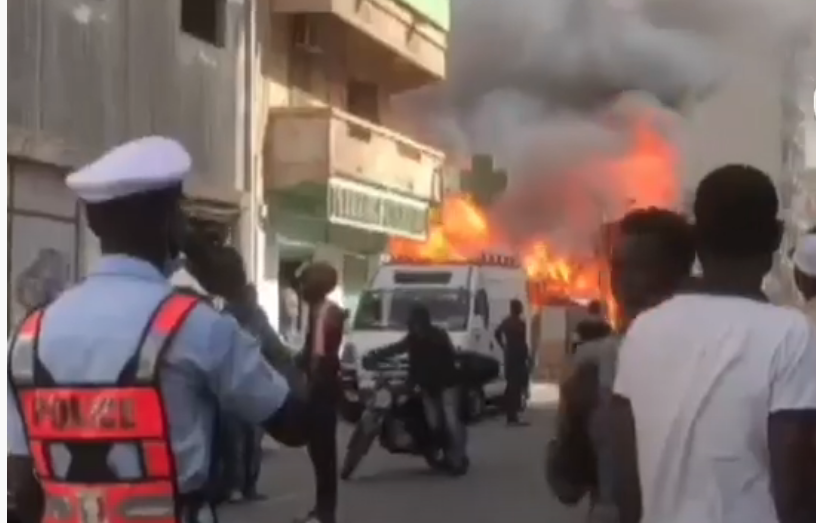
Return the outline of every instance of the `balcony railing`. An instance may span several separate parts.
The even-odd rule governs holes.
[[[268,173],[272,187],[283,188],[305,182],[325,182],[330,176],[342,176],[387,189],[407,196],[425,200],[436,200],[440,197],[438,174],[444,160],[441,152],[409,138],[391,129],[376,125],[335,108],[317,107],[276,109],[271,110],[271,131],[268,135],[268,151],[272,171]]]

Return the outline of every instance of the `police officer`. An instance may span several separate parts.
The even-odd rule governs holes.
[[[164,271],[179,252],[178,236],[183,179],[191,169],[191,157],[181,145],[165,137],[147,137],[122,145],[67,178],[67,184],[84,203],[89,227],[99,239],[102,256],[86,279],[25,320],[10,344],[7,424],[9,499],[18,519],[26,522],[97,521],[205,523],[216,520],[207,491],[217,404],[249,423],[256,423],[281,442],[294,447],[306,444],[310,421],[306,402],[291,392],[287,382],[263,360],[257,341],[243,332],[232,317],[218,313],[192,296],[173,292]]]

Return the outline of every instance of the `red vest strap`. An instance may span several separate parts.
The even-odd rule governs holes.
[[[9,372],[12,379],[13,383],[28,384],[33,383],[35,362],[36,355],[35,354],[36,345],[40,333],[44,311],[41,308],[30,313],[24,320],[17,334],[11,342],[9,352]]]
[[[164,353],[170,346],[175,336],[178,332],[186,319],[198,303],[199,299],[188,294],[173,292],[159,306],[152,320],[138,354],[138,365],[136,375],[137,381],[148,381],[155,378],[158,364]]]

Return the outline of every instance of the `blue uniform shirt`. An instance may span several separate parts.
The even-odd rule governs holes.
[[[232,317],[220,313],[201,303],[188,316],[166,357],[160,377],[178,471],[181,492],[188,492],[202,487],[208,479],[215,414],[218,406],[250,423],[258,424],[272,416],[282,404],[289,392],[288,383],[262,358],[258,342],[243,331]],[[93,382],[115,380],[136,349],[136,345],[152,313],[173,288],[158,270],[146,262],[123,256],[108,256],[103,258],[83,282],[66,292],[47,308],[43,321],[38,353],[41,360],[57,382]],[[9,455],[28,455],[29,451],[19,411],[9,385],[7,430]],[[122,444],[112,447],[110,465],[123,479],[138,477],[139,469],[136,451],[132,446]],[[57,448],[52,455],[56,475],[67,472],[69,456]]]

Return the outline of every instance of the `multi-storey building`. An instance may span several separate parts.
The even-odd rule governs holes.
[[[444,159],[443,154],[409,133],[390,108],[389,97],[443,79],[449,20],[449,0],[278,0],[259,4],[258,29],[262,47],[260,60],[262,113],[257,119],[259,140],[263,143],[262,171],[266,200],[266,232],[261,239],[263,264],[261,295],[267,310],[277,310],[282,288],[291,287],[298,268],[311,259],[323,259],[335,265],[342,278],[335,298],[351,309],[390,236],[421,238],[426,234],[428,206],[441,195],[439,171]],[[280,314],[285,323],[294,314],[288,306]]]
[[[161,133],[181,140],[194,155],[195,171],[187,191],[189,212],[207,221],[236,229],[240,211],[246,204],[244,125],[245,78],[242,55],[247,4],[222,0],[96,0],[8,0],[8,76],[8,302],[12,323],[18,318],[37,285],[59,286],[81,276],[95,253],[95,245],[83,225],[79,205],[63,184],[65,174],[108,148],[134,137]]]

